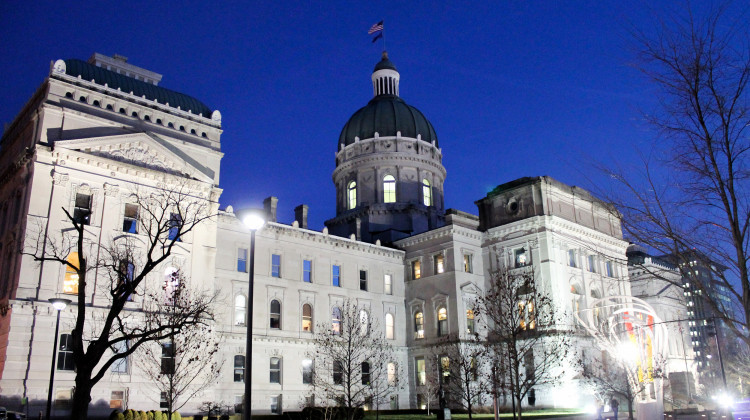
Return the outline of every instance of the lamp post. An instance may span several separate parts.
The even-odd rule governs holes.
[[[71,300],[62,298],[53,298],[48,300],[57,312],[56,319],[56,325],[54,337],[53,351],[53,355],[51,364],[48,395],[46,410],[46,420],[49,420],[51,415],[51,408],[54,379],[55,369],[56,355],[58,343],[58,338],[60,318],[60,313],[67,305],[71,303]]]
[[[247,305],[246,338],[245,373],[244,381],[245,385],[243,415],[242,413],[242,420],[251,420],[251,396],[252,374],[252,332],[253,310],[254,272],[255,237],[256,231],[262,228],[265,223],[264,218],[257,212],[249,212],[242,220],[246,227],[250,230],[251,236],[251,241],[249,255],[249,285]]]

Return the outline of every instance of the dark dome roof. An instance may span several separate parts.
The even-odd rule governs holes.
[[[390,61],[387,55],[388,54],[384,52],[383,56],[380,62],[377,63],[373,71],[374,72],[384,69],[388,69],[392,70],[397,71],[397,69],[394,64]]]
[[[422,140],[429,142],[435,141],[437,146],[437,136],[432,125],[419,110],[405,103],[400,97],[393,95],[379,95],[372,99],[367,105],[355,112],[343,128],[339,140],[339,148],[354,143],[354,138],[366,139],[374,137],[375,131],[381,136],[395,136],[399,130],[403,137],[417,138],[418,133]]]

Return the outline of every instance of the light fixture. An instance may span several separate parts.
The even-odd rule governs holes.
[[[61,311],[65,309],[67,305],[71,303],[71,300],[63,298],[53,298],[48,300],[57,312],[56,319],[56,325],[54,337],[53,352],[51,364],[50,376],[48,393],[48,397],[46,409],[46,419],[49,420],[51,415],[52,394],[53,390],[55,368],[56,356],[58,341],[60,318]]]

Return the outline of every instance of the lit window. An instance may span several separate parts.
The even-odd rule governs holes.
[[[235,298],[235,325],[245,325],[247,315],[246,310],[246,299],[244,295],[237,295]]]
[[[387,365],[387,380],[389,385],[394,387],[397,383],[397,379],[396,364],[390,361]]]
[[[438,336],[442,336],[448,334],[447,313],[447,309],[444,307],[440,307],[437,312],[437,316],[438,322],[437,326],[438,328]]]
[[[528,258],[527,252],[524,247],[519,249],[514,250],[515,263],[515,267],[517,268],[526,266],[529,263]]]
[[[384,196],[383,201],[385,203],[392,203],[396,202],[396,183],[395,178],[391,175],[386,175],[383,179],[383,192]]]
[[[348,184],[347,193],[347,197],[348,209],[354,209],[357,204],[357,186],[356,181],[352,181]]]
[[[281,329],[281,306],[280,301],[273,299],[270,304],[270,323],[269,325],[271,329]]]
[[[270,376],[269,380],[271,384],[272,383],[280,384],[281,374],[281,359],[277,357],[271,357],[270,362],[269,370]]]
[[[332,268],[332,285],[335,287],[340,287],[340,277],[341,267],[338,265],[333,265]]]
[[[72,371],[75,367],[73,357],[73,338],[71,334],[61,334],[58,349],[57,366],[57,370],[61,370]]]
[[[338,360],[334,360],[333,363],[333,380],[334,384],[342,384],[343,382],[343,366],[342,362]]]
[[[138,233],[138,205],[134,204],[125,204],[124,214],[123,221],[123,232],[126,232],[136,234]]]
[[[416,379],[417,385],[424,386],[426,383],[426,370],[425,361],[423,357],[419,357],[415,359],[415,363],[416,369],[415,368],[416,375]]]
[[[369,316],[368,312],[364,310],[360,310],[359,319],[360,323],[359,328],[360,326],[360,335],[365,336],[369,333],[369,329],[370,325],[369,320]]]
[[[424,338],[424,319],[423,312],[420,311],[415,313],[414,317],[415,335],[415,339],[420,339]]]
[[[171,213],[170,216],[169,223],[168,240],[179,242],[181,242],[182,230],[183,223],[181,214],[175,213]]]
[[[116,373],[128,373],[128,369],[129,365],[127,356],[117,360],[112,364],[110,368],[111,372]],[[128,341],[120,341],[115,343],[112,347],[115,354],[120,354],[128,352]]]
[[[76,193],[75,199],[75,203],[73,216],[74,222],[85,225],[89,225],[90,221],[92,201],[92,196],[89,194],[82,193],[78,192],[80,193]]]
[[[238,248],[237,259],[237,271],[240,272],[247,272],[247,264],[248,250],[244,248]]]
[[[424,205],[427,206],[431,206],[432,204],[432,192],[430,183],[427,179],[423,179],[422,181],[423,201]]]
[[[302,330],[306,332],[312,332],[313,327],[312,318],[312,308],[310,304],[304,304],[302,312]]]
[[[394,339],[394,318],[392,314],[388,313],[385,315],[386,333],[386,339]]]
[[[278,254],[272,254],[272,262],[271,273],[272,277],[280,278],[281,276],[281,256]]]
[[[169,267],[165,269],[165,280],[163,288],[165,292],[165,303],[172,306],[175,302],[175,298],[179,298],[178,293],[180,289],[181,285],[180,277],[181,277],[179,270],[173,267]]]
[[[360,290],[365,291],[367,291],[367,271],[365,270],[361,270],[359,271],[360,275]]]
[[[234,355],[234,382],[244,382],[245,372],[245,355]]]
[[[175,373],[175,355],[173,343],[169,342],[164,342],[160,344],[162,349],[161,356],[161,374],[171,375]]]
[[[384,293],[390,295],[392,294],[392,276],[389,274],[385,274],[384,277]]]
[[[335,335],[339,335],[341,332],[341,311],[338,307],[334,307],[332,310],[332,330]]]
[[[519,327],[524,330],[529,329],[535,329],[535,324],[534,303],[531,301],[523,301],[518,303],[520,319],[519,323]]]
[[[450,382],[450,378],[451,374],[450,369],[450,358],[447,356],[441,356],[440,358],[440,362],[443,380],[443,383],[446,384]]]
[[[303,384],[313,384],[313,361],[309,359],[304,359],[302,362],[302,380]]]
[[[71,252],[68,256],[66,260],[69,265],[66,265],[66,267],[63,284],[63,293],[70,294],[78,294],[79,277],[78,272],[73,268],[70,265],[74,266],[80,269],[80,265],[79,254],[76,252]]]
[[[370,383],[370,364],[367,362],[362,362],[361,365],[361,383],[364,385],[369,385]]]
[[[463,255],[464,265],[464,272],[468,273],[472,273],[473,272],[472,261],[472,255],[468,254]]]
[[[304,282],[311,283],[312,279],[312,261],[310,260],[303,260],[303,280]]]
[[[111,409],[117,409],[122,410],[124,406],[125,392],[123,391],[115,391],[111,391],[110,406]]]
[[[466,312],[467,328],[467,334],[474,334],[475,330],[475,318],[474,313],[472,309],[468,309]]]
[[[414,260],[416,261],[412,261],[411,266],[412,270],[412,279],[417,279],[421,278],[421,264],[419,260]]]
[[[439,274],[444,273],[444,258],[442,254],[438,254],[433,257],[433,266],[434,272],[435,274]]]

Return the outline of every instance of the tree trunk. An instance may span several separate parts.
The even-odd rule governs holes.
[[[79,371],[76,377],[76,387],[73,395],[72,404],[71,420],[84,420],[88,419],[88,411],[91,400],[91,392],[92,388],[90,378],[89,380],[90,374],[86,375]]]

